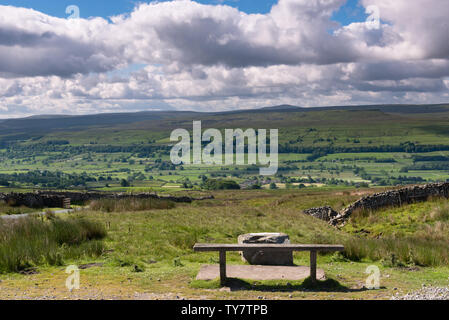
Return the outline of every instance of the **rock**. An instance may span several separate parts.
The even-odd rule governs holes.
[[[243,261],[245,261],[253,265],[266,265],[289,266],[293,265],[293,252],[281,252],[253,249],[242,251],[241,253]],[[252,234],[239,235],[238,240],[239,244],[290,244],[289,235],[282,233],[254,233]]]
[[[403,296],[397,294],[397,295],[391,297],[392,300],[449,300],[449,287],[437,287],[423,286],[421,289],[407,294]]]
[[[337,212],[329,206],[325,206],[325,207],[312,208],[304,211],[304,214],[309,215],[314,217],[328,222],[334,219],[338,216],[338,212]]]

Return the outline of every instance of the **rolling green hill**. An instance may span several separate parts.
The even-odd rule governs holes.
[[[449,178],[449,165],[446,160],[449,155],[449,105],[388,105],[305,108],[284,105],[260,109],[214,113],[180,112],[176,111],[86,115],[80,116],[42,116],[19,119],[8,119],[0,122],[0,185],[31,188],[52,187],[68,188],[75,187],[114,190],[121,190],[121,179],[130,180],[132,188],[173,189],[189,186],[200,188],[203,177],[234,179],[243,186],[258,184],[265,186],[275,183],[282,188],[323,185],[390,185],[445,181]],[[271,181],[264,179],[251,167],[224,166],[172,166],[169,162],[170,143],[169,139],[171,131],[178,128],[192,129],[192,122],[202,120],[202,129],[216,128],[222,131],[227,128],[279,129],[280,171]],[[43,178],[41,171],[50,171]]]
[[[352,145],[345,138],[361,138],[376,139],[375,144],[385,144],[398,145],[404,141],[412,141],[422,144],[433,144],[448,143],[446,139],[449,133],[447,122],[449,118],[449,105],[409,105],[377,105],[375,106],[356,106],[313,108],[302,108],[291,106],[279,106],[253,110],[213,113],[177,112],[178,111],[105,114],[74,116],[45,116],[20,119],[10,119],[0,122],[0,141],[12,143],[32,139],[36,143],[60,136],[65,138],[72,136],[71,143],[85,142],[79,137],[84,134],[100,143],[106,133],[120,133],[124,143],[138,143],[149,135],[156,133],[167,133],[176,128],[191,128],[193,120],[202,120],[204,128],[210,127],[219,128],[280,128],[281,141],[285,142],[292,138],[305,138],[302,142],[302,146],[314,146],[329,145],[329,143],[318,143],[317,139],[333,136],[344,139],[337,141],[338,145]],[[132,131],[136,132],[131,137],[127,134]],[[316,129],[311,135],[309,129]],[[369,141],[361,141],[362,144]]]

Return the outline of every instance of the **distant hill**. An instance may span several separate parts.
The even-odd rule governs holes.
[[[72,116],[36,116],[25,118],[11,119],[7,119],[0,122],[0,135],[9,134],[14,134],[20,132],[34,133],[38,132],[58,130],[71,130],[75,129],[96,126],[109,126],[132,123],[149,120],[159,120],[189,114],[184,112],[138,112],[136,113],[115,113],[88,115]]]
[[[331,110],[336,111],[340,110],[353,111],[360,111],[377,110],[388,113],[400,113],[404,114],[419,113],[432,113],[445,112],[449,111],[449,104],[437,104],[433,105],[365,105],[343,106],[338,106],[316,107],[305,108],[291,105],[284,105],[269,107],[258,109],[255,111],[288,111],[307,112],[322,111]]]
[[[111,113],[73,116],[61,115],[39,115],[26,118],[0,120],[0,144],[19,140],[23,141],[31,139],[35,140],[52,133],[63,132],[78,132],[91,130],[93,135],[97,135],[98,130],[106,130],[118,132],[125,130],[135,130],[151,132],[160,132],[179,127],[190,128],[193,120],[202,120],[205,127],[225,128],[240,127],[267,128],[272,125],[278,128],[316,126],[328,127],[338,125],[352,126],[363,122],[370,126],[376,123],[393,123],[404,118],[413,120],[440,121],[449,118],[449,104],[440,104],[436,105],[376,105],[354,106],[337,106],[306,108],[290,105],[281,105],[256,109],[219,112],[150,111],[129,113]],[[445,133],[448,129],[440,124],[439,131]],[[426,123],[427,130],[437,130]],[[348,114],[343,114],[328,113],[332,112],[348,112]]]
[[[298,106],[288,105],[278,105],[280,106],[265,107],[257,110],[268,110],[275,111],[292,110],[297,111],[304,108],[296,107]]]

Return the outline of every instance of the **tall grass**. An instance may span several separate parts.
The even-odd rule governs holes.
[[[418,265],[419,266],[436,266],[449,264],[449,243],[445,240],[426,239],[417,237],[407,238],[391,238],[372,239],[364,238],[351,238],[344,242],[345,248],[344,254],[346,258],[355,261],[359,261],[363,259],[369,259],[373,261],[383,261],[386,265],[393,266]]]
[[[353,236],[345,242],[346,257],[352,260],[368,259],[377,261],[381,260],[390,265],[411,265],[428,266],[449,265],[449,204],[446,199],[436,198],[430,198],[427,202],[405,205],[401,207],[386,208],[379,210],[357,210],[351,217],[350,221],[344,229],[353,233],[357,232],[358,236]]]
[[[430,214],[430,218],[434,220],[441,221],[449,221],[449,205],[446,203],[435,208]]]
[[[103,251],[103,244],[100,240],[106,236],[106,232],[102,224],[90,221],[83,218],[72,218],[67,220],[57,219],[53,219],[49,221],[44,221],[34,217],[28,217],[13,221],[4,221],[0,220],[0,273],[15,272],[19,272],[28,268],[43,264],[54,265],[63,265],[63,259],[68,259],[77,258],[83,256],[95,256],[100,255]]]
[[[146,199],[130,198],[128,199],[122,199],[118,200],[112,199],[105,199],[95,200],[90,203],[90,208],[95,211],[110,212],[126,212],[141,211],[159,209],[171,209],[175,207],[175,203],[171,201],[160,199]]]
[[[19,207],[13,207],[8,204],[4,201],[0,201],[0,215],[4,214],[7,215],[15,215],[27,213],[31,213],[32,212],[36,210],[34,209],[28,208],[23,206]]]

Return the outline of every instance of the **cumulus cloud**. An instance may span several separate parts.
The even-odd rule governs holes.
[[[282,0],[266,15],[247,15],[227,6],[206,6],[191,2],[178,1],[159,4],[141,5],[127,20],[117,21],[118,28],[142,31],[147,38],[134,44],[140,54],[139,58],[150,62],[155,58],[164,62],[176,61],[185,65],[215,65],[219,64],[230,67],[266,66],[283,64],[294,65],[302,63],[329,63],[347,61],[351,58],[351,51],[340,43],[337,38],[326,31],[334,25],[330,20],[332,13],[342,4],[343,0],[320,1],[300,0]],[[150,45],[157,42],[156,50]]]
[[[449,56],[448,25],[449,7],[445,0],[418,0],[414,1],[360,0],[363,6],[378,6],[382,23],[378,29],[372,29],[365,23],[353,23],[343,27],[332,20],[332,14],[344,4],[346,0],[279,0],[267,14],[247,14],[226,5],[203,5],[192,1],[182,0],[140,4],[130,14],[112,17],[110,21],[100,18],[68,20],[49,16],[33,10],[0,5],[0,108],[5,115],[17,115],[47,112],[58,113],[86,113],[141,109],[146,105],[195,110],[216,110],[257,107],[285,103],[307,106],[365,103],[396,103],[443,102],[448,99]],[[139,66],[131,71],[129,66]]]
[[[5,77],[38,76],[53,76],[67,77],[79,73],[104,72],[119,66],[124,62],[114,47],[107,44],[103,36],[110,26],[104,19],[98,18],[90,20],[70,20],[51,17],[31,9],[17,8],[10,6],[0,6],[0,76]]]
[[[448,39],[449,25],[448,19],[449,11],[449,4],[443,0],[413,0],[415,1],[399,0],[392,1],[386,0],[362,0],[362,4],[365,6],[373,5],[378,7],[381,19],[391,24],[393,29],[402,39],[400,46],[403,50],[409,50],[416,58],[425,59],[449,59],[449,43]],[[405,55],[405,52],[400,53]]]

